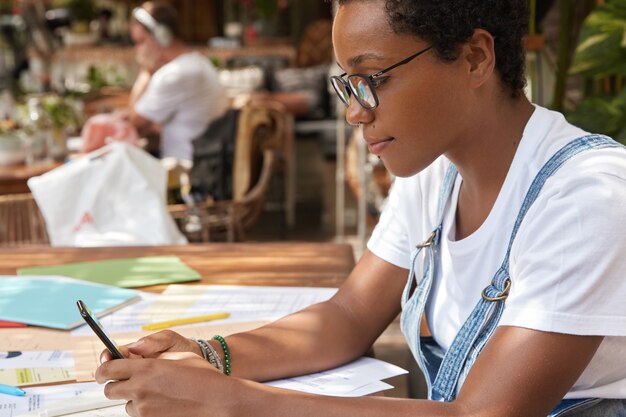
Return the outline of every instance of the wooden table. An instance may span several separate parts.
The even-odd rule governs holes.
[[[27,180],[31,178],[45,173],[61,165],[61,162],[51,162],[49,163],[38,163],[31,165],[22,164],[11,166],[6,166],[0,167],[0,195],[19,193],[29,193],[30,191],[27,185]]]
[[[21,248],[0,250],[0,275],[14,275],[19,267],[52,265],[74,262],[158,255],[176,255],[186,264],[200,273],[201,281],[185,285],[208,284],[238,285],[314,286],[337,287],[345,280],[355,263],[351,246],[344,244],[321,243],[208,243],[161,247],[58,248]],[[77,375],[89,379],[97,364],[94,348],[103,349],[98,340],[81,338],[82,342],[76,342],[68,332],[34,327],[20,329],[0,329],[0,343],[13,346],[9,341],[24,343],[29,348],[40,339],[49,342],[46,349],[67,349],[71,346],[74,351]],[[127,340],[128,334],[115,334],[116,342],[127,343],[135,339]],[[141,290],[160,291],[166,287],[162,285],[145,288]],[[251,324],[239,323],[232,325],[242,329]]]
[[[194,284],[303,286],[338,287],[347,277],[355,263],[351,245],[346,244],[320,243],[209,243],[175,246],[87,248],[21,248],[0,250],[0,275],[15,275],[17,269],[23,267],[53,265],[84,261],[147,256],[172,255],[178,256],[186,264],[200,273],[202,279]],[[150,287],[151,290],[162,290],[163,286]]]

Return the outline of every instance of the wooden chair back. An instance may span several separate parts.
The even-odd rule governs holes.
[[[261,171],[264,150],[269,149],[273,150],[281,156],[287,152],[285,148],[287,143],[286,139],[291,126],[289,122],[290,117],[279,102],[267,101],[251,101],[242,108],[239,116],[233,164],[233,201],[242,200],[258,181]]]
[[[168,210],[181,226],[181,230],[193,241],[242,241],[246,239],[246,234],[254,225],[263,209],[270,182],[277,160],[285,152],[285,139],[289,134],[291,117],[280,104],[268,101],[249,102],[243,106],[237,120],[237,131],[235,142],[232,182],[232,199],[198,203],[193,209],[185,205],[171,205]],[[185,222],[191,214],[198,216],[203,229],[190,233],[185,233]]]
[[[49,245],[49,240],[43,217],[32,195],[33,194],[11,194],[9,195],[0,196],[0,247],[17,247]]]

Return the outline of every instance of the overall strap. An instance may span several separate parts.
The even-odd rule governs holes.
[[[452,401],[456,396],[460,380],[464,380],[479,353],[495,330],[504,308],[504,301],[508,295],[511,284],[508,271],[511,248],[524,218],[539,194],[547,179],[551,176],[568,160],[574,156],[589,149],[623,146],[607,137],[600,135],[589,135],[574,140],[562,148],[546,162],[534,179],[523,202],[513,228],[503,262],[501,266],[496,273],[491,283],[483,292],[481,298],[459,331],[443,359],[432,388],[432,398],[437,400]]]
[[[402,298],[403,313],[401,320],[401,325],[411,349],[422,370],[428,373],[419,334],[420,324],[424,312],[424,308],[433,280],[436,259],[435,250],[439,243],[446,203],[449,199],[453,190],[457,172],[456,167],[451,163],[445,174],[438,201],[437,224],[431,234],[423,243],[417,245],[412,251],[410,269]],[[418,256],[424,250],[424,258],[422,276],[421,280],[417,280],[415,273],[415,267]],[[410,312],[404,308],[411,304]],[[410,292],[416,282],[413,294]],[[427,377],[427,382],[430,388],[430,381]]]
[[[445,210],[445,206],[451,195],[456,177],[457,171],[454,165],[450,164],[445,174],[438,201],[437,221],[437,225],[428,238],[423,243],[416,245],[411,256],[411,265],[409,273],[407,285],[405,288],[405,292],[410,290],[412,280],[414,279],[415,265],[417,257],[424,248],[428,253],[425,255],[426,259],[423,270],[423,278],[417,283],[416,292],[424,291],[425,286],[429,288],[432,281],[432,267],[434,260],[434,254],[433,247],[439,244],[442,225]],[[427,296],[429,291],[425,291]]]

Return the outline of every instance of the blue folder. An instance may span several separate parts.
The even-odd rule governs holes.
[[[58,329],[71,329],[84,323],[77,309],[76,301],[80,299],[84,301],[95,315],[100,317],[140,299],[138,291],[88,282],[71,278],[56,276],[21,277],[9,276],[0,276],[0,320],[5,320]]]

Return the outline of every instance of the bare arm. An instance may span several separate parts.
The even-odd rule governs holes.
[[[339,398],[313,395],[273,388],[240,378],[223,376],[200,357],[176,361],[153,359],[109,361],[100,367],[96,375],[97,381],[120,380],[107,385],[104,393],[111,399],[123,398],[131,401],[128,406],[131,415],[156,417],[174,415],[184,409],[186,416],[253,416],[292,417],[324,416],[395,417],[407,416],[520,417],[544,417],[566,393],[586,367],[601,342],[602,337],[577,336],[543,332],[515,327],[501,327],[495,333],[473,367],[456,401],[449,403],[419,400],[376,397],[354,398]],[[333,351],[327,347],[324,352]]]
[[[379,335],[400,311],[400,298],[408,272],[384,261],[367,251],[335,296],[328,301],[317,304],[253,331],[233,335],[226,338],[231,354],[233,376],[260,381],[304,374],[337,366],[363,355]],[[144,338],[138,343],[129,345],[131,353],[144,357],[156,357],[163,352],[188,351],[201,354],[197,345],[171,331],[163,331]],[[217,352],[223,357],[222,349],[216,341],[211,341]]]
[[[145,92],[152,76],[150,72],[144,69],[139,74],[131,90],[128,107],[128,120],[140,131],[152,130],[153,131],[158,131],[159,126],[135,111],[135,106],[137,102]]]
[[[172,361],[154,359],[110,361],[101,366],[96,373],[97,381],[120,380],[107,386],[105,393],[111,399],[125,398],[132,401],[131,407],[146,407],[145,415],[141,411],[132,415],[168,416],[176,413],[176,404],[189,406],[187,416],[317,416],[453,416],[486,417],[545,416],[567,392],[586,367],[602,341],[602,337],[566,335],[505,326],[498,328],[475,363],[456,401],[451,403],[374,397],[348,399],[311,395],[269,387],[249,380],[264,380],[315,371],[341,364],[362,354],[398,312],[401,292],[404,285],[406,270],[392,266],[368,252],[361,260],[342,288],[333,299],[254,331],[231,336],[227,339],[232,353],[233,376],[225,377],[200,358]],[[190,349],[187,339],[178,338],[179,346],[168,346],[168,351]]]
[[[227,338],[232,358],[233,375],[254,380],[267,380],[317,371],[337,366],[363,355],[392,320],[396,317],[400,310],[400,299],[408,272],[404,269],[391,265],[367,251],[336,295],[327,302],[318,304],[254,331],[238,334]]]

